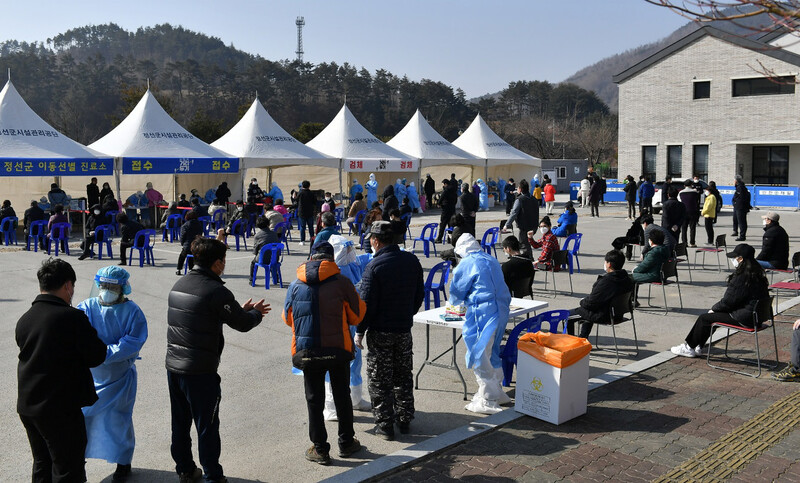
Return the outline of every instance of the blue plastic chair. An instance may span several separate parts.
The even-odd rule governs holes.
[[[480,244],[482,248],[487,254],[492,255],[492,254],[497,258],[496,244],[497,244],[499,236],[500,227],[492,227],[485,232],[483,236]],[[491,251],[494,250],[494,253]]]
[[[564,323],[562,333],[566,333],[567,327],[567,320],[570,315],[570,310],[556,310],[549,311],[527,319],[521,322],[514,327],[509,335],[505,346],[501,352],[501,361],[504,378],[503,379],[502,385],[506,387],[510,386],[514,368],[517,362],[518,354],[518,340],[522,331],[531,332],[537,332],[541,330],[541,326],[544,322],[549,324],[549,331],[552,333],[558,333],[558,326],[563,321]]]
[[[173,214],[168,217],[162,234],[162,241],[167,241],[167,238],[170,243],[174,242],[175,239],[179,239],[180,233],[180,228],[182,224],[184,219],[183,215],[179,214]]]
[[[239,219],[234,222],[231,228],[231,234],[235,237],[236,245],[236,251],[240,251],[240,239],[244,246],[245,250],[248,250],[245,234],[245,226],[242,219]]]
[[[212,216],[212,220],[215,230],[216,231],[220,229],[225,227],[226,211],[221,209],[214,212]]]
[[[433,245],[434,256],[438,256],[436,250],[435,240],[439,225],[436,223],[429,223],[424,226],[419,236],[414,239],[414,243],[412,246],[412,251],[414,251],[417,242],[419,241],[423,243],[423,251],[427,259],[430,257],[430,246]]]
[[[287,254],[290,254],[288,243],[288,239],[290,241],[292,224],[291,221],[285,221],[280,223],[276,224],[273,230],[278,235],[280,240],[285,246]]]
[[[103,260],[103,245],[106,244],[107,254],[107,258],[113,258],[113,254],[111,244],[111,229],[110,225],[100,225],[95,228],[95,239],[91,247],[93,249],[95,242],[98,246],[97,251],[98,260]]]
[[[105,215],[108,221],[108,225],[112,227],[115,235],[119,235],[119,227],[117,222],[116,217],[120,211],[115,210],[107,211]]]
[[[338,207],[333,210],[335,218],[335,219],[339,233],[343,233],[342,221],[344,221],[344,208],[342,207]]]
[[[185,259],[183,267],[184,271],[184,275],[186,275],[188,270],[189,264],[189,260],[192,259],[193,261],[193,255],[188,253]]]
[[[582,233],[575,233],[568,236],[565,240],[562,249],[567,251],[569,255],[568,259],[569,271],[570,275],[574,273],[573,268],[573,263],[577,264],[577,270],[580,274],[581,271],[579,259],[579,253],[582,236]],[[570,242],[572,245],[570,248]]]
[[[201,216],[197,218],[202,222],[203,228],[203,236],[206,238],[216,238],[216,233],[211,234],[213,226],[213,221],[210,216]]]
[[[356,228],[357,231],[360,235],[361,231],[361,226],[363,221],[367,214],[367,210],[361,210],[356,213],[355,218],[353,224]],[[349,227],[348,235],[352,235],[352,228]]]
[[[425,283],[425,297],[424,302],[426,310],[441,307],[441,299],[447,300],[446,287],[449,279],[450,265],[450,261],[445,261],[437,264],[431,269]],[[441,274],[439,282],[434,281],[437,272]],[[433,295],[434,306],[432,308],[430,303],[431,295]],[[440,299],[440,291],[442,295]]]
[[[137,250],[139,253],[139,266],[143,268],[145,262],[149,265],[154,266],[154,258],[153,249],[155,241],[156,233],[155,229],[145,229],[137,232],[134,238],[134,243],[129,252],[128,266],[132,264],[133,250]]]
[[[17,245],[16,228],[18,221],[18,217],[4,217],[0,223],[0,231],[2,231],[5,246],[9,246],[12,241],[14,245]]]
[[[53,242],[55,242],[55,256],[58,256],[59,252],[59,247],[63,245],[63,251],[69,255],[69,233],[71,224],[66,222],[59,223],[54,223],[51,227],[50,233],[48,238],[47,251],[48,255],[50,255]]]
[[[272,275],[272,284],[279,284],[282,289],[284,287],[280,268],[281,268],[282,249],[285,247],[282,243],[271,243],[262,247],[259,253],[257,261],[253,269],[251,285],[254,287],[259,266],[265,269],[265,287],[268,291],[270,287],[270,275]]]
[[[32,239],[34,242],[34,251],[38,252],[39,245],[44,243],[44,241],[47,235],[47,230],[48,220],[38,220],[32,222],[29,226],[26,241],[26,249],[30,251],[30,246]]]

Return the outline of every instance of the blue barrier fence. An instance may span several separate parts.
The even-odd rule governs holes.
[[[791,208],[800,211],[800,186],[780,186],[746,185],[751,194],[751,205],[756,208],[765,207]],[[604,197],[604,202],[625,202],[624,183],[607,181],[607,191]],[[735,186],[717,186],[723,200],[723,206],[731,206],[735,190]],[[580,182],[570,182],[570,200],[577,201]]]

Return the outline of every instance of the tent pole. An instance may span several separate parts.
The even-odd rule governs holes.
[[[122,160],[121,156],[114,159],[115,168],[114,171],[114,175],[117,200],[121,200],[121,182]]]
[[[270,166],[268,169],[268,177],[267,188],[270,189],[272,188],[273,170],[272,166],[271,168]]]
[[[339,191],[342,202],[344,205],[344,200],[345,198],[342,189],[342,180],[343,172],[342,174],[343,166],[343,159],[340,158],[339,175]]]
[[[240,186],[242,190],[241,198],[246,204],[247,200],[247,192],[245,184],[246,182],[246,173],[247,169],[242,167],[240,163]]]
[[[488,186],[488,157],[485,162],[484,176],[484,180],[483,180],[487,185]]]

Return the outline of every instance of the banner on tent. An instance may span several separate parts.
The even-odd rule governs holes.
[[[239,158],[122,158],[123,169],[122,170],[123,174],[184,174],[207,173],[237,173],[239,170]]]
[[[416,171],[419,167],[416,160],[380,159],[369,159],[365,160],[345,159],[343,162],[344,170],[350,172],[369,172],[382,171],[391,172]]]
[[[82,159],[78,158],[38,159],[0,158],[0,176],[107,176],[113,174],[113,160],[109,158],[90,158]]]

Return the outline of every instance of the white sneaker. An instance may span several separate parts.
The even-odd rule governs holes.
[[[299,243],[300,246],[304,246],[305,244],[305,242],[301,241]]]
[[[697,356],[703,356],[706,352],[706,348],[702,348],[704,347],[697,345],[694,350]]]
[[[695,350],[690,347],[685,342],[680,345],[672,347],[671,350],[672,353],[680,356],[692,358],[697,357]]]

